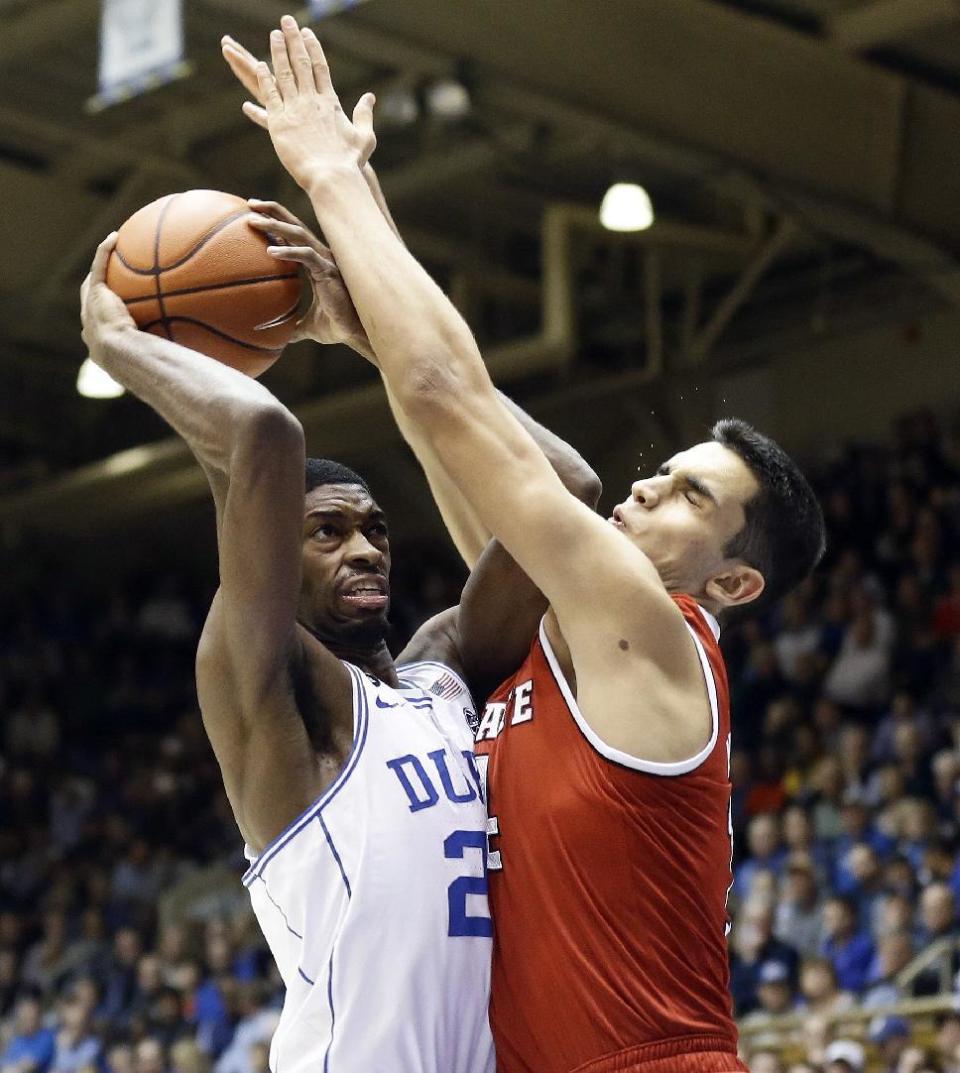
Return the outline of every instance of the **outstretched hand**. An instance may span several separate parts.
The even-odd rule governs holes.
[[[254,214],[249,218],[250,226],[270,236],[277,236],[284,244],[268,246],[268,252],[278,259],[297,262],[304,267],[312,290],[312,303],[297,325],[293,341],[307,338],[324,344],[344,343],[376,364],[369,341],[331,251],[290,211],[276,202],[248,199]]]
[[[376,145],[373,123],[374,94],[364,94],[356,104],[352,120],[347,118],[334,90],[325,56],[318,40],[310,28],[300,29],[293,17],[286,15],[281,21],[281,29],[271,32],[270,44],[273,73],[266,63],[254,61],[252,56],[234,41],[224,42],[223,53],[233,71],[248,90],[253,91],[250,67],[252,61],[256,85],[255,96],[261,105],[245,102],[244,112],[254,121],[268,130],[279,158],[293,178],[306,190],[319,176],[348,167],[364,167]]]
[[[91,358],[99,364],[103,346],[113,332],[131,328],[136,330],[136,325],[122,299],[106,285],[106,268],[117,241],[117,233],[113,232],[102,241],[97,248],[90,270],[81,287],[81,309],[82,337],[89,350]]]

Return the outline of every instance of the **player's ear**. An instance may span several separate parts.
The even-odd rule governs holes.
[[[752,602],[759,598],[765,587],[764,577],[757,569],[737,560],[729,568],[711,578],[705,588],[706,595],[723,609]]]

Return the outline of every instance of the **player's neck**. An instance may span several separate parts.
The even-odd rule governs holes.
[[[396,686],[399,682],[393,658],[384,640],[367,644],[357,643],[334,639],[321,638],[326,647],[337,657],[358,667],[392,686]]]

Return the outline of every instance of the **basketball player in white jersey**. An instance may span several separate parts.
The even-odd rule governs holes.
[[[390,548],[384,516],[360,477],[338,464],[305,459],[303,431],[296,419],[259,382],[167,340],[137,331],[122,302],[105,286],[105,270],[116,236],[99,246],[82,298],[83,334],[92,358],[169,422],[190,446],[208,477],[216,506],[220,580],[197,653],[197,682],[202,714],[251,863],[244,880],[288,991],[271,1052],[274,1073],[492,1073],[495,1064],[487,1015],[492,931],[486,896],[486,820],[468,720],[474,706],[463,677],[468,673],[477,693],[516,667],[544,605],[542,597],[496,544],[487,550],[470,579],[472,633],[460,635],[457,608],[438,616],[420,630],[395,666],[384,640],[389,599]],[[459,509],[445,474],[426,463],[429,478],[467,560],[475,559],[480,540],[474,517]],[[596,500],[597,482],[574,452],[521,415],[573,487]]]

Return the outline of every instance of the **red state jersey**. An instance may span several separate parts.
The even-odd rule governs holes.
[[[584,720],[563,676],[542,626],[521,669],[492,695],[477,733],[476,755],[487,784],[490,904],[495,922],[491,1012],[499,1073],[599,1073],[627,1070],[687,1054],[702,1072],[745,1069],[736,1059],[737,1038],[729,995],[727,894],[732,881],[729,760],[730,740],[729,694],[716,620],[687,596],[676,597],[701,659],[713,720],[712,736],[702,752],[684,763],[654,763],[638,760],[605,744]],[[643,719],[643,693],[637,696],[637,719]]]

